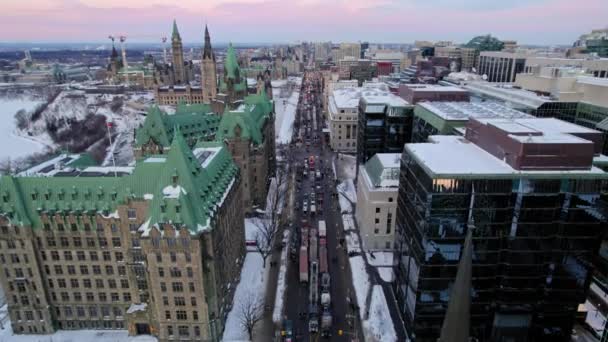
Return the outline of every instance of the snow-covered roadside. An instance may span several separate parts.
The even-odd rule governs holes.
[[[353,213],[353,207],[352,203],[356,203],[357,199],[356,189],[354,183],[352,179],[347,179],[336,186],[337,191],[339,199],[339,204],[341,209],[341,213]]]
[[[390,342],[397,341],[397,338],[392,319],[388,310],[388,306],[381,285],[375,285],[372,290],[372,296],[370,304],[369,317],[366,321],[363,322],[363,328],[366,341]]]
[[[273,322],[278,324],[282,322],[283,317],[284,297],[286,291],[287,285],[287,268],[289,264],[288,259],[288,247],[290,239],[290,231],[285,229],[283,240],[283,248],[281,254],[280,267],[278,275],[277,286],[277,290],[275,296],[275,303],[273,311]]]
[[[351,274],[355,291],[356,292],[357,304],[359,308],[359,312],[362,319],[366,309],[366,298],[368,293],[370,289],[370,279],[366,269],[366,265],[364,260],[362,256],[349,257],[349,261],[351,269]]]
[[[232,308],[227,317],[224,333],[222,341],[226,342],[231,341],[248,341],[249,339],[246,331],[241,323],[242,307],[243,303],[251,303],[252,299],[258,303],[262,303],[262,310],[265,298],[266,284],[270,267],[263,268],[263,260],[260,254],[256,252],[247,252],[242,268],[241,276],[234,295]]]
[[[275,106],[275,132],[277,136],[276,139],[277,144],[286,144],[290,143],[293,135],[293,127],[295,120],[297,106],[299,98],[299,88],[297,79],[290,79],[287,81],[282,80],[278,81],[272,81],[273,91],[273,98]],[[301,85],[301,78],[299,82]]]
[[[3,322],[5,328],[0,330],[0,342],[80,342],[84,341],[107,342],[156,342],[158,339],[150,335],[128,336],[128,330],[60,330],[52,334],[38,335],[14,335],[11,324],[9,320]],[[0,309],[0,320],[6,312],[6,305]]]

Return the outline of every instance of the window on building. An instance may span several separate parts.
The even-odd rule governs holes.
[[[188,337],[189,335],[189,327],[187,326],[178,326],[178,332],[180,337]]]
[[[184,306],[186,305],[185,298],[183,297],[174,297],[174,302],[175,306]]]
[[[187,314],[185,310],[177,310],[176,312],[176,316],[177,320],[187,320]]]
[[[136,219],[136,209],[132,208],[129,208],[127,211],[127,217],[130,219]]]

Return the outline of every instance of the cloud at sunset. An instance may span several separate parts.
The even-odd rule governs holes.
[[[322,40],[345,41],[367,40],[385,42],[410,42],[417,39],[465,41],[477,34],[491,33],[503,39],[515,39],[523,43],[555,44],[560,43],[569,44],[581,34],[607,25],[605,15],[608,11],[608,1],[602,0],[524,0],[500,1],[474,0],[459,1],[447,0],[380,0],[373,1],[357,0],[185,0],[177,1],[155,0],[2,0],[0,4],[0,41],[74,41],[103,42],[108,34],[124,33],[133,41],[157,41],[161,36],[170,34],[172,18],[176,18],[183,38],[187,42],[202,41],[202,26],[208,22],[214,41],[255,42],[288,42],[298,40]]]

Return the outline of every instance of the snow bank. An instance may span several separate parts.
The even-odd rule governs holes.
[[[358,235],[351,231],[345,235],[345,239],[347,244],[347,251],[350,253],[359,253],[362,251]]]
[[[128,336],[128,330],[60,330],[52,334],[38,335],[14,335],[10,321],[4,322],[4,329],[0,329],[0,342],[81,342],[85,341],[106,342],[156,342],[158,341],[155,337],[148,335]],[[3,318],[3,310],[6,311],[6,307],[0,308],[0,318]]]
[[[293,127],[295,120],[297,106],[299,99],[299,88],[295,85],[293,81],[288,81],[293,88],[289,89],[288,82],[283,80],[284,81],[272,81],[273,91],[273,98],[275,105],[275,131],[277,135],[276,140],[277,144],[286,144],[290,143],[293,135]]]
[[[342,216],[342,220],[345,233],[346,232],[355,230],[355,225],[353,216],[349,214],[343,214]]]
[[[372,296],[370,306],[369,319],[363,322],[363,328],[366,341],[379,341],[386,342],[397,341],[397,338],[392,319],[388,310],[388,306],[381,285],[375,285],[372,290]]]
[[[378,267],[377,269],[380,276],[383,281],[387,282],[391,282],[394,280],[394,276],[393,269],[390,267]]]
[[[178,198],[182,194],[186,195],[187,194],[186,190],[182,187],[178,185],[176,186],[170,185],[165,187],[162,191],[164,198],[169,198],[174,199]]]
[[[354,183],[352,179],[347,179],[336,186],[336,189],[339,196],[339,203],[342,213],[353,213],[353,207],[351,203],[356,203],[357,199],[356,191]]]
[[[394,265],[394,253],[392,252],[367,252],[367,259],[368,263],[372,266],[382,266],[389,267]]]
[[[337,178],[341,180],[351,179],[351,180],[356,178],[356,157],[352,155],[344,154],[339,153],[336,160],[337,172]]]
[[[278,275],[277,286],[277,290],[275,296],[275,302],[273,312],[273,322],[277,324],[281,323],[283,318],[284,297],[285,295],[287,284],[287,271],[288,261],[287,254],[289,249],[288,246],[290,234],[289,230],[285,230],[283,240],[284,244],[281,254],[280,267]]]
[[[366,298],[368,293],[370,289],[370,281],[368,273],[367,273],[365,261],[364,261],[362,256],[357,256],[349,258],[351,270],[351,274],[355,291],[356,292],[357,304],[359,307],[359,312],[362,318],[366,310]]]
[[[265,298],[266,284],[268,277],[268,271],[271,267],[263,268],[263,260],[260,254],[255,252],[248,252],[243,263],[240,280],[237,286],[233,300],[232,310],[228,314],[222,341],[248,341],[248,335],[241,323],[241,304],[249,301],[251,297],[263,304]]]

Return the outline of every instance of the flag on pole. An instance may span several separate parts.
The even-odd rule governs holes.
[[[107,125],[108,128],[114,127],[112,126],[114,125],[112,121],[107,121],[106,125]]]

